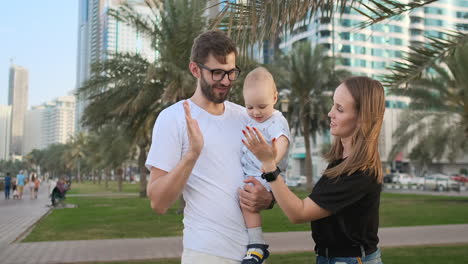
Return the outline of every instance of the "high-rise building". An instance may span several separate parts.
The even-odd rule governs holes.
[[[416,9],[411,12],[396,19],[387,21],[361,29],[359,25],[368,20],[355,10],[348,7],[341,16],[336,15],[332,18],[325,17],[319,12],[313,16],[309,23],[307,18],[306,23],[298,23],[291,34],[281,35],[280,49],[286,52],[290,51],[297,43],[308,40],[314,46],[321,44],[328,48],[328,55],[337,58],[337,69],[345,69],[356,75],[364,75],[378,79],[389,72],[386,68],[396,61],[400,60],[405,52],[409,51],[409,46],[415,46],[427,44],[430,37],[444,37],[443,31],[458,30],[468,33],[468,0],[439,0],[424,7]],[[408,98],[396,97],[387,97],[386,102],[386,111],[379,144],[382,161],[391,164],[396,162],[387,159],[394,142],[392,135],[398,125],[400,116],[409,103]],[[292,151],[292,164],[298,163],[297,168],[292,168],[298,171],[303,165],[302,149],[296,146]],[[403,167],[407,166],[408,157],[402,154],[409,152],[410,144],[396,159]],[[312,150],[321,149],[321,145],[313,145]],[[266,54],[265,50],[260,50],[259,58]],[[317,164],[321,166],[321,162],[314,162],[314,176]],[[329,134],[325,133],[322,137],[329,138]],[[302,138],[295,140],[300,143]],[[312,159],[316,158],[314,153]]]
[[[10,146],[10,155],[14,157],[22,154],[22,150],[24,129],[24,118],[27,110],[28,104],[28,97],[29,75],[28,71],[26,68],[12,64],[10,68],[9,77],[9,90],[8,105],[12,106],[11,123]]]
[[[11,125],[11,106],[1,105],[0,106],[0,160],[8,160],[9,158],[10,141]]]
[[[356,75],[364,75],[376,78],[381,75],[387,73],[386,67],[403,56],[403,52],[408,51],[409,39],[409,17],[403,17],[398,20],[392,20],[384,24],[378,24],[362,29],[358,27],[361,23],[365,22],[366,18],[356,11],[348,7],[345,10],[342,16],[337,15],[332,18],[325,17],[319,12],[313,17],[310,24],[306,24],[298,25],[291,35],[283,36],[280,48],[286,52],[292,49],[297,42],[308,40],[314,46],[321,44],[328,48],[328,55],[337,58],[337,68],[346,69]]]
[[[444,37],[444,33],[448,30],[458,30],[468,33],[468,0],[440,0],[424,7],[416,9],[409,14],[410,20],[410,39],[411,45],[422,45],[428,41],[428,37]]]
[[[79,0],[79,23],[78,37],[77,80],[76,87],[79,88],[90,78],[91,70],[91,65],[96,62],[108,59],[111,54],[115,52],[140,54],[150,61],[154,61],[157,56],[157,52],[151,47],[151,41],[149,37],[143,35],[132,27],[115,19],[107,13],[110,8],[116,9],[125,2],[130,2],[138,13],[145,15],[151,15],[153,14],[143,1],[105,0]],[[76,129],[80,130],[81,127],[79,123],[83,112],[87,104],[86,100],[77,98],[76,123]]]
[[[38,106],[33,107],[28,112],[26,116],[25,133],[25,140],[24,155],[35,149],[43,149],[54,143],[66,143],[75,132],[75,96],[63,96]]]
[[[368,19],[352,8],[347,7],[341,16],[337,15],[329,19],[318,12],[313,16],[310,23],[297,23],[292,34],[282,35],[280,47],[285,52],[290,51],[296,43],[307,40],[314,46],[321,44],[328,48],[328,55],[336,58],[340,58],[337,62],[337,68],[346,69],[356,75],[364,75],[378,79],[383,75],[388,73],[387,67],[401,59],[405,52],[409,51],[409,46],[421,45],[429,41],[428,37],[443,37],[445,32],[452,30],[459,30],[468,33],[468,0],[440,0],[415,10],[406,15],[361,29],[359,25]]]
[[[25,126],[24,145],[23,154],[28,154],[34,149],[42,149],[44,144],[42,144],[43,140],[42,138],[46,136],[42,131],[43,123],[43,118],[46,107],[44,106],[45,105],[35,106],[31,107],[31,109],[27,111],[25,119]]]

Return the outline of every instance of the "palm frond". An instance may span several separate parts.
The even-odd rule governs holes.
[[[353,7],[353,9],[362,15],[368,18],[368,20],[358,25],[362,28],[367,27],[374,24],[403,15],[408,12],[416,9],[430,4],[440,0],[419,0],[411,1],[408,3],[402,3],[401,1],[387,0],[369,0],[365,1],[359,1],[361,5],[357,7]]]
[[[400,87],[405,84],[406,88],[410,82],[416,79],[421,78],[424,72],[438,63],[446,59],[454,54],[456,49],[465,46],[468,42],[468,34],[461,32],[456,32],[452,31],[450,32],[446,32],[448,39],[440,38],[435,38],[431,37],[427,45],[421,47],[415,46],[410,46],[410,51],[403,59],[403,61],[397,62],[391,67],[389,69],[390,73],[384,76],[382,81],[385,86],[392,87]]]
[[[388,156],[388,160],[393,160],[399,152],[404,151],[409,148],[412,159],[422,159],[421,155],[432,160],[439,160],[446,158],[452,162],[468,151],[467,144],[463,138],[459,138],[463,133],[463,126],[460,125],[461,119],[461,115],[454,115],[450,112],[432,111],[418,111],[407,109],[401,116],[400,122],[393,135],[395,142]]]
[[[318,10],[321,10],[325,16],[330,16],[333,11],[338,10],[343,12],[346,6],[354,4],[355,0],[340,0],[336,1],[328,0],[321,1],[311,0],[271,1],[252,0],[242,1],[223,1],[210,7],[213,8],[223,7],[211,23],[211,28],[219,28],[226,31],[240,47],[241,52],[246,52],[251,45],[268,39],[273,40],[278,36],[280,32],[292,32],[297,24],[304,23],[312,18]]]

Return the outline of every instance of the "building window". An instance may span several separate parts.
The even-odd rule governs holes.
[[[351,52],[351,48],[350,45],[343,45],[340,51],[344,53],[349,53]]]
[[[372,36],[372,42],[376,44],[385,44],[385,42],[386,42],[384,37],[382,36]]]
[[[446,26],[446,22],[442,20],[438,19],[425,19],[424,21],[425,25],[430,26]]]
[[[340,25],[344,27],[350,27],[352,25],[352,21],[349,19],[343,19],[340,21]]]
[[[403,32],[403,28],[401,26],[393,25],[389,25],[389,28],[390,32],[397,33],[401,33]]]
[[[454,5],[462,7],[468,7],[468,0],[454,0]]]
[[[410,32],[411,36],[418,36],[423,35],[423,30],[415,29],[411,29]]]
[[[456,12],[456,16],[457,18],[461,18],[468,19],[468,12]]]
[[[375,24],[371,26],[372,31],[383,32],[384,32],[384,26],[380,24]]]
[[[321,38],[322,37],[329,37],[331,35],[331,31],[327,30],[322,30],[324,31],[320,31]]]
[[[379,61],[376,61],[372,62],[372,68],[375,69],[385,69],[386,67],[386,62]]]
[[[456,27],[458,30],[463,30],[468,31],[468,24],[457,24]]]
[[[445,15],[446,13],[445,9],[434,7],[425,7],[424,10],[425,13],[428,14],[432,14]]]
[[[420,23],[424,20],[422,18],[418,17],[410,17],[410,22],[413,23]]]
[[[341,61],[343,66],[351,66],[351,60],[348,58],[342,58]]]
[[[350,33],[348,32],[341,32],[340,34],[340,38],[344,40],[350,40]]]
[[[371,49],[371,55],[374,56],[383,57],[384,51],[385,50],[379,49]]]

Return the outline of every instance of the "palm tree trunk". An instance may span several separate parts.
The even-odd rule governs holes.
[[[78,183],[81,183],[81,167],[80,169],[81,165],[80,167],[81,163],[79,158],[77,161],[77,179]]]
[[[110,176],[109,178],[110,174],[110,170],[109,169],[105,169],[105,188],[108,189],[108,183]]]
[[[122,188],[123,174],[123,170],[120,166],[117,170],[117,174],[118,178],[117,176],[118,184],[118,192],[122,192]]]
[[[97,175],[98,179],[98,184],[101,185],[102,173],[102,171],[100,170]]]
[[[146,175],[147,169],[145,166],[146,156],[144,151],[145,147],[140,145],[139,148],[139,154],[138,163],[140,171],[140,189],[139,196],[140,198],[144,198],[147,197],[146,190],[147,184]]]
[[[307,189],[309,190],[312,188],[313,184],[312,163],[312,159],[310,139],[310,128],[309,121],[306,114],[302,112],[301,117],[301,122],[303,130],[303,134],[305,147],[305,162],[304,167],[305,171],[305,175],[307,179]]]

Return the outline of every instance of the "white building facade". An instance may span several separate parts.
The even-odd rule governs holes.
[[[10,141],[11,121],[11,106],[5,105],[0,105],[0,160],[8,160],[9,158]]]
[[[25,155],[34,149],[43,149],[48,147],[49,145],[57,143],[67,143],[74,134],[75,130],[75,115],[76,101],[75,96],[63,96],[39,106],[34,107],[30,110],[29,110],[26,118],[25,135]]]
[[[9,86],[8,105],[11,106],[11,119],[9,156],[15,159],[21,156],[23,147],[24,125],[24,120],[28,105],[29,76],[29,72],[26,68],[13,64],[10,66],[9,77]]]

